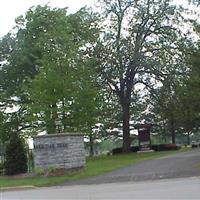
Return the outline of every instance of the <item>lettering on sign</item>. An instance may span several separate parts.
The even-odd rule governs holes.
[[[68,146],[68,144],[66,143],[59,143],[55,144],[40,144],[34,145],[34,149],[47,149],[62,148],[67,148]]]

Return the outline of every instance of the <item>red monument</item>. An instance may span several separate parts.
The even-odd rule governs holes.
[[[146,152],[153,151],[152,149],[151,151],[150,145],[151,147],[150,133],[150,129],[151,131],[152,124],[138,124],[133,126],[137,129],[138,129],[138,133],[139,147],[140,151],[138,152]]]

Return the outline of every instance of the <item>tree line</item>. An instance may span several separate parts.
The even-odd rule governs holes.
[[[123,135],[123,152],[129,152],[132,141],[130,132],[131,124],[140,121],[157,125],[159,134],[163,133],[170,135],[174,144],[176,134],[188,134],[188,143],[190,135],[199,132],[200,110],[199,104],[200,96],[200,59],[200,43],[191,37],[194,33],[199,37],[200,30],[197,22],[185,18],[185,10],[180,6],[176,6],[171,0],[110,0],[100,0],[101,11],[95,12],[85,7],[73,14],[69,14],[67,9],[53,8],[46,6],[38,6],[30,8],[25,15],[16,18],[16,26],[12,31],[0,39],[0,89],[1,93],[0,102],[0,138],[3,143],[8,142],[12,136],[31,136],[43,131],[48,134],[79,131],[89,136],[91,144],[94,130],[98,123],[102,123],[105,130],[101,132],[101,137],[105,136],[106,130],[116,127],[122,127]],[[191,28],[185,31],[186,24]]]

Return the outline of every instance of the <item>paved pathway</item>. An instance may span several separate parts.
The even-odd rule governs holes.
[[[92,184],[111,183],[118,182],[137,181],[154,180],[170,178],[176,178],[185,177],[200,176],[200,168],[197,167],[197,165],[200,165],[200,149],[196,149],[191,151],[179,153],[152,160],[149,160],[120,169],[98,176],[82,180],[76,181],[69,181],[62,184],[63,185]]]

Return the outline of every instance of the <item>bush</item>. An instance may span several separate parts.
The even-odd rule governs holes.
[[[140,151],[139,150],[139,146],[133,146],[132,148],[131,146],[131,151],[134,152]]]
[[[151,145],[151,149],[155,151],[165,151],[172,150],[176,150],[180,149],[180,146],[178,146],[175,144],[159,144],[157,145]],[[120,147],[118,148],[112,149],[112,155],[119,154],[123,152],[122,149],[122,147]],[[135,146],[131,147],[131,152],[135,152],[139,151],[139,146]]]
[[[35,174],[38,176],[43,176],[45,174],[45,170],[42,168],[38,168],[38,167],[34,169]]]
[[[119,148],[112,149],[111,153],[112,151],[112,155],[123,153],[122,147],[117,147]],[[139,147],[137,146],[132,146],[131,148],[131,152],[135,152],[139,151]]]
[[[159,144],[157,145],[152,145],[151,148],[155,151],[164,151],[173,150],[177,150],[181,148],[175,144]]]
[[[0,175],[3,175],[4,173],[4,163],[0,161]]]
[[[122,147],[117,148],[112,149],[111,153],[112,151],[112,155],[118,154],[122,153]]]
[[[10,139],[9,142],[6,147],[5,158],[5,162],[4,167],[5,165],[5,171],[6,175],[13,175],[27,172],[27,154],[25,146],[25,142],[20,138],[18,134],[13,134]]]

